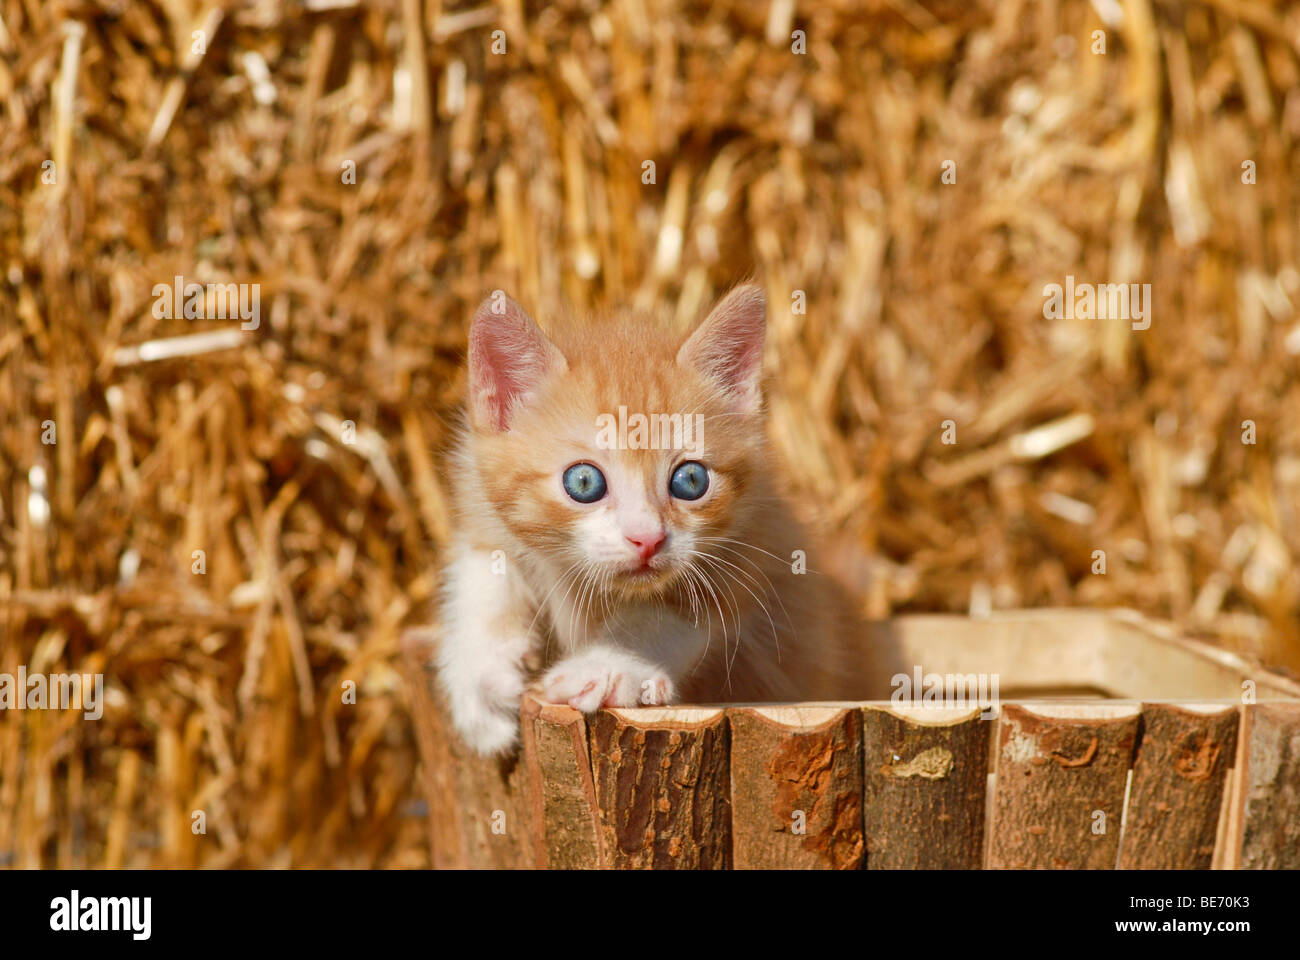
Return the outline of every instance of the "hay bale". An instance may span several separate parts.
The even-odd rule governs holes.
[[[483,292],[501,286],[538,310],[636,302],[683,326],[729,283],[754,271],[770,293],[772,427],[794,484],[881,557],[869,613],[1063,604],[1137,606],[1282,665],[1299,666],[1300,342],[1300,98],[1297,8],[1232,1],[1112,4],[688,2],[458,4],[414,1],[0,3],[0,670],[103,671],[108,688],[102,720],[43,710],[0,714],[0,862],[24,866],[420,865],[427,862],[412,738],[397,678],[399,629],[424,618],[450,522],[438,465],[460,398],[464,323]],[[1043,287],[1071,275],[1084,282],[1151,283],[1151,324],[1045,317]],[[259,285],[259,321],[156,315],[155,285],[189,281]],[[207,835],[190,831],[195,810],[206,812]]]

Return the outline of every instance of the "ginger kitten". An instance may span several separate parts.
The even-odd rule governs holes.
[[[731,291],[687,338],[674,338],[650,318],[629,314],[599,322],[564,319],[545,334],[517,303],[499,294],[479,306],[469,332],[467,425],[451,463],[459,518],[448,566],[437,665],[455,726],[468,744],[483,754],[508,751],[517,744],[519,697],[529,680],[526,660],[539,652],[548,667],[539,680],[545,699],[579,708],[694,702],[837,699],[851,696],[845,644],[852,620],[837,586],[827,577],[801,569],[796,552],[812,550],[775,489],[761,406],[760,381],[766,305],[761,288],[747,284]]]

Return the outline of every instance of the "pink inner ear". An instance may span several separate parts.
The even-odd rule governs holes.
[[[509,429],[512,412],[535,392],[547,374],[564,363],[563,358],[519,304],[507,297],[494,313],[493,306],[501,302],[488,297],[477,309],[469,334],[469,388],[472,414],[480,426],[501,431]]]
[[[722,386],[734,399],[738,410],[749,413],[757,410],[761,399],[760,384],[765,328],[765,294],[757,285],[744,285],[734,289],[719,303],[679,350],[677,359],[679,364],[692,366]]]

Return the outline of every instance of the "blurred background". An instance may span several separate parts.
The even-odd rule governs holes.
[[[863,610],[972,612],[1047,605],[1130,606],[1282,668],[1300,669],[1300,154],[1300,4],[1252,0],[947,0],[474,3],[412,1],[0,0],[0,671],[103,673],[103,719],[63,711],[0,711],[0,866],[426,866],[429,850],[397,642],[403,627],[427,621],[451,518],[440,458],[456,421],[466,320],[485,293],[504,288],[537,313],[634,303],[689,326],[730,284],[753,274],[768,289],[771,430],[804,513],[858,538],[877,560]],[[1044,315],[1045,285],[1150,283],[1150,324]],[[259,324],[159,309],[155,286],[184,282],[257,285]]]

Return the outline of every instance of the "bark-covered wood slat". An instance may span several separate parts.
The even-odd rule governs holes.
[[[978,709],[909,708],[868,707],[863,710],[864,816],[868,869],[979,869],[983,856],[989,733]]]
[[[1136,705],[1034,705],[1003,704],[999,721],[994,814],[988,866],[995,868],[1068,869],[1113,869],[1116,863],[1127,777],[1137,738],[1140,710]]]
[[[572,707],[543,703],[531,695],[525,695],[521,710],[521,732],[532,819],[537,828],[535,832],[536,863],[540,868],[555,869],[599,868],[608,865],[600,844],[599,818],[584,716]]]
[[[421,771],[428,803],[433,866],[438,869],[505,869],[530,868],[536,865],[531,813],[526,799],[525,768],[518,758],[482,757],[469,750],[454,732],[431,662],[432,647],[430,630],[410,630],[402,642],[414,724],[421,751]]]
[[[723,709],[681,707],[600,710],[589,721],[591,752],[604,850],[614,868],[725,869],[730,868],[730,785],[726,718]]]
[[[1300,702],[1248,704],[1243,732],[1246,739],[1246,766],[1243,789],[1240,867],[1252,869],[1300,869]]]
[[[1241,711],[1233,706],[1204,706],[1155,703],[1142,705],[1142,735],[1135,760],[1120,860],[1121,869],[1209,869],[1212,864],[1225,787],[1235,753]]]
[[[861,716],[857,707],[776,706],[731,708],[727,712],[731,735],[730,758],[733,857],[735,869],[858,869],[863,862]]]

